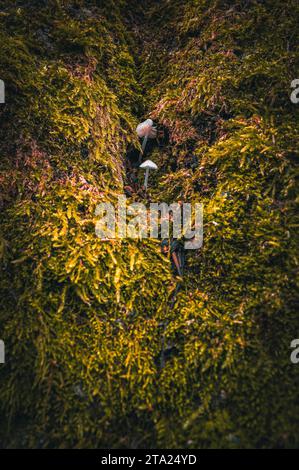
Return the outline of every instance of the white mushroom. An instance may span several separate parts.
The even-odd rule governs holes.
[[[145,173],[145,178],[144,183],[145,189],[147,189],[148,179],[150,169],[153,170],[157,170],[157,168],[158,168],[156,164],[150,160],[147,160],[141,164],[140,167],[141,168],[146,170]]]
[[[142,149],[142,150],[139,157],[139,161],[141,161],[142,156],[144,153],[148,138],[152,139],[156,137],[157,133],[157,129],[154,127],[152,119],[148,119],[143,122],[139,124],[138,125],[136,129],[137,134],[139,138],[143,138]]]

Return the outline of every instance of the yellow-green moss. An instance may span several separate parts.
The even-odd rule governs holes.
[[[7,347],[7,363],[1,367],[1,437],[3,446],[66,447],[292,447],[298,446],[298,371],[289,358],[291,340],[298,336],[297,301],[297,184],[298,110],[289,100],[290,84],[298,69],[298,7],[295,0],[256,2],[227,1],[119,2],[110,0],[101,7],[91,1],[44,2],[37,10],[35,2],[7,2],[1,13],[0,77],[6,81],[7,103],[0,111],[1,125],[1,295],[0,333]],[[170,144],[154,153],[160,171],[152,178],[151,200],[204,202],[204,247],[198,252],[188,253],[185,279],[172,310],[169,303],[175,287],[168,260],[161,256],[159,244],[153,241],[99,242],[94,233],[94,208],[99,201],[112,201],[123,190],[125,150],[131,143],[137,145],[134,127],[144,112],[169,128]],[[198,159],[198,167],[192,170],[187,163],[191,155]],[[160,367],[163,341],[168,351],[164,366]],[[170,170],[175,161],[178,171]]]

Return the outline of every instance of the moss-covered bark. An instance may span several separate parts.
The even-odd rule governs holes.
[[[0,78],[6,82],[6,104],[0,108],[1,128],[1,293],[0,336],[6,341],[7,363],[0,370],[1,437],[3,446],[66,447],[286,447],[298,445],[298,371],[290,361],[290,341],[298,336],[296,232],[298,109],[290,100],[290,84],[298,69],[298,7],[296,1],[196,1],[129,2],[112,0],[103,2],[89,1],[6,2],[1,11]],[[151,200],[204,202],[204,246],[200,251],[188,254],[188,268],[174,307],[170,308],[175,283],[168,260],[161,255],[159,244],[153,240],[100,242],[95,235],[95,205],[101,201],[115,201],[126,180],[124,162],[127,146],[138,145],[134,130],[139,118],[149,114],[169,130],[170,145],[154,150],[152,157],[160,167],[150,188]],[[160,361],[163,342],[169,351],[164,364]],[[190,169],[190,158],[198,164]]]

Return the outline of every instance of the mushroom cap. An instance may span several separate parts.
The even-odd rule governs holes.
[[[141,164],[139,168],[147,169],[147,168],[156,170],[157,169],[158,169],[157,165],[155,163],[150,160],[147,160]]]
[[[143,122],[137,125],[136,131],[139,137],[141,138],[146,136],[150,138],[155,138],[156,136],[157,131],[156,130],[153,126],[153,121],[150,119],[148,119]]]

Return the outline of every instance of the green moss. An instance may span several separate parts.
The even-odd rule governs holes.
[[[298,447],[298,372],[290,362],[290,341],[298,336],[297,302],[297,186],[298,110],[290,101],[290,84],[298,68],[298,7],[295,1],[252,2],[244,8],[243,2],[189,0],[182,2],[106,2],[100,8],[95,1],[46,2],[36,10],[36,2],[9,2],[1,12],[0,78],[6,82],[7,102],[1,113],[1,288],[0,333],[6,344],[8,361],[1,369],[1,438],[3,446],[68,447]],[[170,131],[170,145],[155,150],[153,157],[161,170],[151,179],[151,200],[200,202],[204,203],[204,247],[187,255],[187,271],[173,310],[169,306],[176,284],[168,260],[161,256],[159,244],[153,240],[100,242],[94,234],[96,204],[101,201],[115,201],[125,179],[124,160],[128,144],[138,145],[134,130],[141,113],[150,114]],[[186,163],[191,156],[198,158],[198,166],[192,170]],[[162,343],[168,352],[163,368],[161,359]],[[178,171],[170,171],[175,161]]]

